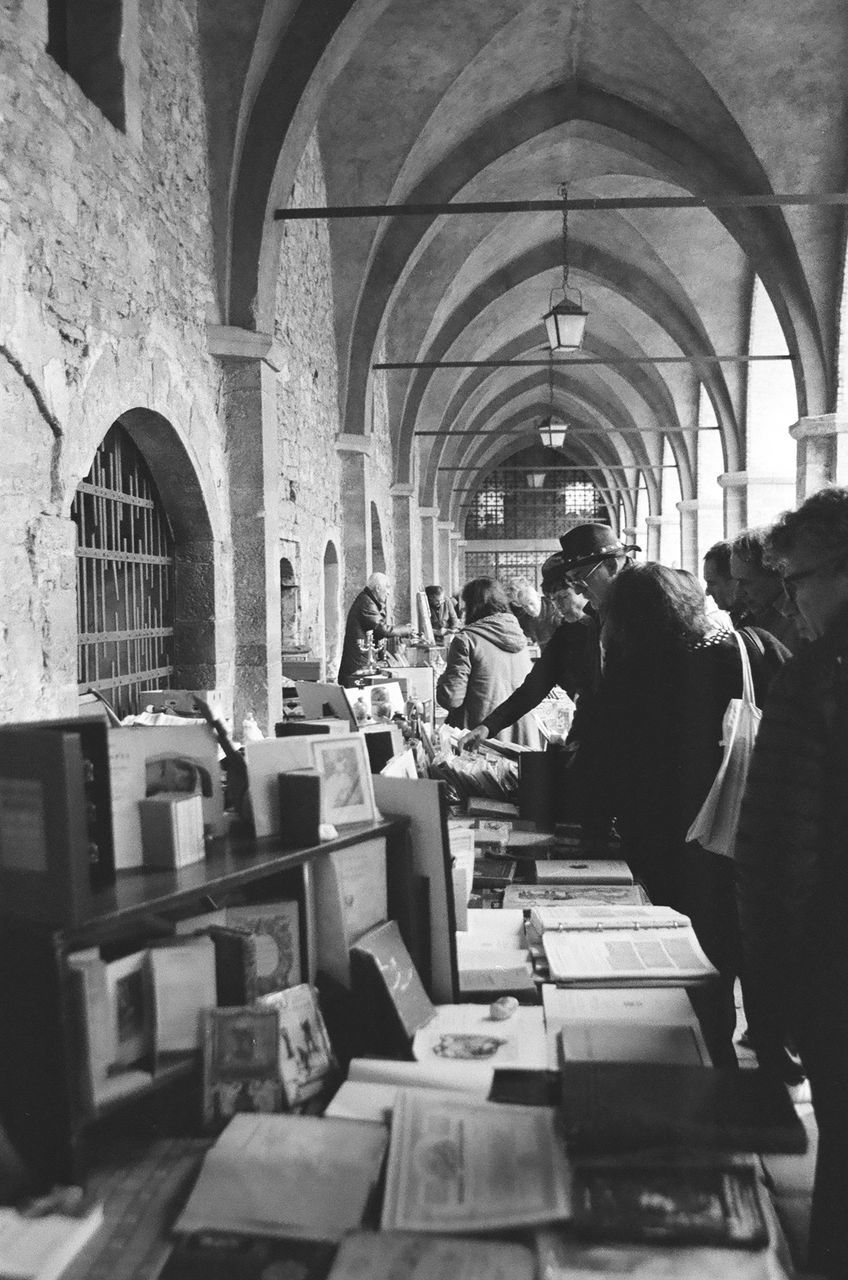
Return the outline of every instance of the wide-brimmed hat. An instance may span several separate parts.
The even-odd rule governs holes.
[[[568,573],[577,568],[585,566],[597,560],[642,550],[637,545],[624,545],[609,526],[589,523],[576,526],[560,537],[561,552],[563,559],[562,572]]]

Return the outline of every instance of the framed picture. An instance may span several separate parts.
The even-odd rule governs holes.
[[[321,818],[323,822],[338,826],[375,820],[376,812],[369,761],[364,738],[358,734],[316,738],[310,741],[313,763],[322,780]]]
[[[319,1093],[336,1065],[330,1042],[314,989],[306,983],[261,997],[260,1007],[276,1010],[278,1018],[278,1032],[279,1068],[286,1102],[293,1111]]]
[[[106,964],[106,984],[112,1042],[112,1060],[107,1074],[116,1074],[151,1056],[153,1051],[154,1019],[146,951],[141,951]]]

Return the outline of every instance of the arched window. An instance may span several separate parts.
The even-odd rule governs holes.
[[[77,526],[78,691],[94,688],[103,694],[121,716],[137,709],[136,696],[141,689],[168,687],[174,671],[175,564],[174,539],[165,510],[144,459],[128,434],[118,424],[112,426],[98,449],[90,473],[79,486],[70,513]]]

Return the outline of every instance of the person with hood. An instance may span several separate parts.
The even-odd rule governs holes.
[[[510,607],[507,596],[501,584],[490,578],[479,578],[466,583],[462,593],[465,610],[465,627],[454,637],[447,655],[446,666],[437,683],[436,696],[438,704],[449,711],[448,723],[459,728],[476,727],[520,686],[532,668],[527,641]],[[527,715],[497,733],[498,738],[538,749],[541,745],[539,731],[532,716]]]

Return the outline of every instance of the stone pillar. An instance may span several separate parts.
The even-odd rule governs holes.
[[[848,485],[848,419],[837,414],[827,414],[802,418],[790,428],[790,434],[797,442],[797,484],[796,499],[798,503],[829,483]]]
[[[438,527],[438,575],[434,580],[440,583],[448,594],[450,593],[451,565],[451,534],[453,530],[452,522],[440,520],[436,523]]]
[[[461,547],[465,545],[462,535],[459,531],[452,531],[450,535],[450,584],[448,589],[451,594],[455,594],[460,590],[464,580],[464,572],[463,557]]]
[[[408,619],[414,616],[413,604],[417,581],[414,571],[412,551],[412,533],[417,506],[415,502],[415,486],[409,483],[398,483],[391,487],[392,508],[395,554],[395,579],[393,584],[394,612],[397,619]]]
[[[782,476],[751,474],[748,470],[719,475],[719,482],[726,490],[725,526],[729,538],[745,528],[752,528],[772,524],[781,512],[795,504],[796,479]],[[731,493],[735,498],[735,505],[731,500]]]
[[[371,570],[370,523],[367,488],[367,468],[371,450],[371,437],[349,434],[340,434],[336,441],[336,448],[341,460],[341,494],[343,547],[342,590],[342,613],[344,617],[358,592],[364,587]]]
[[[438,551],[437,528],[438,507],[419,507],[419,513],[421,520],[421,563],[423,586],[438,582]]]
[[[668,565],[680,565],[680,520],[675,516],[659,516],[646,517],[647,537],[646,558]]]
[[[747,527],[747,472],[743,471],[721,473],[717,478],[719,486],[724,490],[724,521],[725,537],[731,539]]]
[[[698,512],[701,505],[697,499],[684,499],[675,504],[680,516],[680,541],[681,567],[699,573],[699,543]]]
[[[276,421],[276,365],[269,336],[242,330],[224,328],[209,335],[209,351],[220,359],[223,378],[223,398],[232,523],[234,597],[234,728],[238,735],[245,715],[252,710],[263,732],[271,734],[282,708],[281,641],[277,488],[279,469]]]

